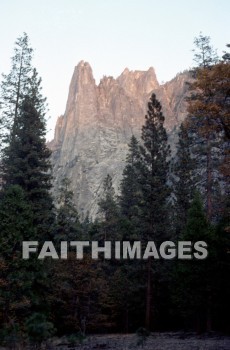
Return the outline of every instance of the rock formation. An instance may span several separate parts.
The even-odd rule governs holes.
[[[187,90],[186,82],[188,78],[187,73],[179,74],[171,81],[159,86],[153,67],[146,71],[130,71],[126,68],[116,80],[112,77],[103,77],[97,86],[95,82],[90,65],[82,60],[75,68],[70,85],[65,114],[59,117],[56,124],[54,140],[50,142],[49,146],[53,152],[52,157],[54,176],[54,187],[56,195],[62,177],[70,178],[72,188],[79,213],[82,217],[88,212],[90,217],[95,218],[98,211],[97,203],[102,189],[103,180],[108,173],[112,176],[115,189],[118,193],[122,172],[124,166],[129,142],[132,133],[139,138],[147,108],[147,102],[152,92],[155,92],[162,104],[165,117],[165,125],[170,135],[171,143],[173,144],[173,131],[185,117],[186,109],[184,98]]]

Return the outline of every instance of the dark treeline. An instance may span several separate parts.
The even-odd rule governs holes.
[[[59,336],[75,334],[82,335],[92,332],[133,332],[143,327],[147,330],[194,330],[200,332],[216,330],[230,332],[230,280],[229,166],[230,112],[230,74],[229,53],[225,53],[222,59],[217,58],[208,38],[201,35],[195,39],[195,58],[197,65],[190,73],[190,92],[188,98],[188,113],[178,132],[177,153],[171,154],[161,105],[154,94],[150,97],[140,140],[132,136],[121,183],[119,196],[115,194],[111,174],[105,174],[103,193],[99,202],[98,218],[93,222],[87,216],[83,221],[79,220],[68,179],[63,179],[56,204],[51,197],[52,177],[50,154],[45,142],[46,124],[46,105],[41,93],[41,80],[32,64],[33,51],[29,45],[28,38],[25,33],[16,43],[11,72],[3,76],[0,105],[1,158],[0,223],[0,339],[2,344],[17,344],[30,340],[37,344],[55,334]],[[22,241],[52,241],[60,253],[60,241],[98,241],[102,246],[104,241],[141,241],[145,247],[149,241],[154,241],[158,249],[164,241],[205,241],[208,246],[208,257],[204,259],[171,260],[150,258],[142,259],[106,260],[101,253],[99,260],[93,260],[87,249],[82,260],[77,260],[73,249],[66,260],[38,259],[35,253],[27,260],[22,260]]]

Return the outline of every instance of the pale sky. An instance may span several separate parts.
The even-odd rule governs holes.
[[[201,32],[205,35],[210,36],[213,47],[218,49],[220,55],[230,41],[230,0],[97,0],[0,0],[0,73],[8,73],[15,40],[25,32],[29,35],[31,45],[35,51],[33,63],[42,78],[43,84],[43,93],[48,98],[50,119],[48,123],[48,139],[52,139],[52,133],[57,117],[64,113],[70,81],[74,68],[81,60],[89,62],[93,70],[97,84],[104,74],[116,77],[127,67],[131,70],[147,70],[150,66],[154,66],[159,83],[167,81],[171,79],[179,72],[189,68],[193,65],[193,40]]]

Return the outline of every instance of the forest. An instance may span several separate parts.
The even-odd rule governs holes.
[[[33,50],[30,46],[28,35],[25,33],[16,41],[9,74],[3,74],[0,93],[0,344],[7,345],[32,342],[38,344],[54,335],[84,337],[92,333],[127,333],[178,330],[193,331],[199,333],[216,331],[230,333],[230,224],[229,220],[230,122],[230,53],[225,51],[220,59],[212,47],[210,38],[201,34],[194,41],[194,68],[189,71],[189,93],[187,99],[187,117],[178,129],[178,141],[175,155],[170,149],[162,107],[155,94],[151,94],[146,110],[145,122],[141,131],[141,138],[131,137],[119,194],[115,194],[111,174],[105,174],[103,193],[98,204],[99,208],[98,217],[94,220],[87,216],[80,220],[73,198],[69,179],[63,178],[56,203],[52,196],[52,181],[54,177],[50,158],[51,152],[46,145],[46,128],[47,102],[42,93],[41,78],[32,64]],[[108,259],[99,254],[99,260],[93,260],[88,250],[82,259],[76,260],[74,247],[68,254],[68,259],[39,259],[31,253],[30,259],[22,259],[22,241],[38,241],[41,246],[46,241],[52,241],[58,252],[62,241],[97,241],[102,247],[105,241],[135,242],[140,240],[144,245],[153,240],[158,248],[164,241],[205,241],[208,247],[207,259],[140,259]]]

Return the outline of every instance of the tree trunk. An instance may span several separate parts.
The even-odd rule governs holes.
[[[207,144],[207,184],[206,188],[207,190],[207,217],[209,221],[211,220],[212,216],[212,177],[211,158],[211,150],[210,141],[208,137]]]
[[[202,324],[200,312],[198,311],[196,315],[196,332],[197,334],[201,334],[202,332]]]
[[[206,321],[206,330],[207,332],[211,332],[212,330],[212,319],[211,310],[212,300],[210,292],[209,293],[209,294],[207,302],[207,306]]]
[[[128,307],[126,304],[125,317],[125,332],[128,333],[129,331],[129,312]]]
[[[150,330],[151,322],[151,314],[152,296],[152,292],[151,279],[152,281],[151,274],[151,258],[148,258],[147,273],[147,282],[146,299],[146,310],[145,321],[145,325],[146,329]]]

